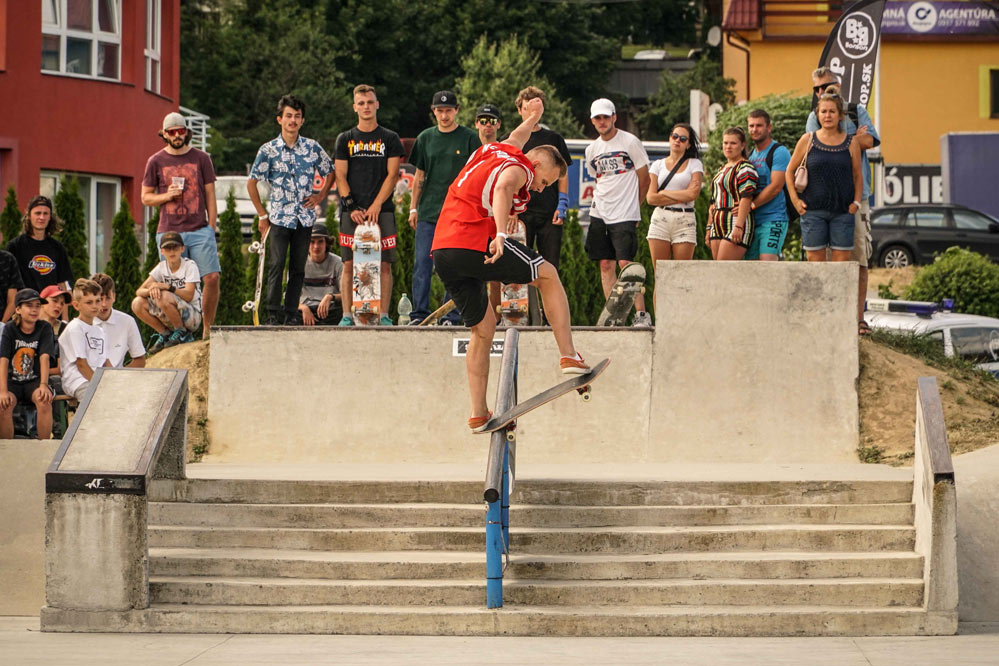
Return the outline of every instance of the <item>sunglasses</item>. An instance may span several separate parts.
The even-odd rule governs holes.
[[[499,119],[490,117],[481,117],[476,119],[476,123],[483,125],[496,125],[500,122]]]
[[[164,132],[169,136],[182,136],[186,135],[187,131],[185,128],[178,128],[174,129],[169,129]]]
[[[817,94],[823,92],[828,87],[836,84],[836,82],[829,82],[813,86],[813,92]]]
[[[684,135],[680,135],[676,132],[672,133],[670,138],[678,141],[682,143],[685,143],[689,141],[689,137]]]

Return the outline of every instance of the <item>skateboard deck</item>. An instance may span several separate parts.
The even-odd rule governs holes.
[[[263,284],[266,271],[266,247],[267,233],[264,233],[259,241],[252,242],[248,249],[249,253],[258,255],[258,265],[257,269],[253,300],[246,301],[241,308],[243,312],[252,312],[252,320],[254,326],[260,326],[260,307]]]
[[[589,373],[575,376],[552,387],[526,400],[515,405],[502,414],[495,416],[474,432],[479,433],[489,433],[505,428],[527,413],[573,390],[578,391],[585,402],[591,399],[590,385],[608,366],[610,359],[604,359],[591,368]]]
[[[378,325],[381,313],[381,288],[380,281],[381,259],[381,243],[380,230],[377,224],[360,224],[354,233],[353,248],[352,314],[357,325]]]
[[[498,311],[501,317],[500,325],[507,326],[516,326],[528,323],[529,301],[528,284],[512,284],[502,283],[500,288],[501,300]],[[509,236],[512,239],[526,245],[526,228],[523,222],[518,221],[517,231]]]
[[[624,326],[639,293],[644,293],[644,283],[646,276],[645,268],[635,261],[626,265],[621,271],[615,284],[612,288],[606,303],[597,320],[597,326]]]
[[[442,318],[455,309],[455,304],[453,300],[449,300],[419,323],[418,326],[430,326],[435,324]]]

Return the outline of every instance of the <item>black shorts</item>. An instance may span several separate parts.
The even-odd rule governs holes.
[[[382,251],[381,260],[386,263],[395,263],[397,254],[396,248],[397,242],[397,232],[395,214],[390,212],[381,212],[378,217],[378,223],[380,231]],[[339,240],[341,248],[340,256],[343,261],[351,261],[353,256],[352,246],[354,234],[357,226],[350,217],[349,211],[344,210],[340,217],[340,233]]]
[[[15,396],[18,405],[28,405],[32,404],[32,394],[40,385],[40,377],[30,381],[19,383],[8,381],[8,391]]]
[[[483,320],[490,307],[486,284],[491,281],[520,284],[532,283],[538,276],[538,271],[544,260],[541,256],[517,241],[506,238],[504,245],[504,253],[496,263],[485,264],[486,252],[457,248],[435,250],[433,256],[435,267],[445,287],[449,291],[466,326],[472,327]]]
[[[585,243],[585,247],[589,257],[594,260],[616,260],[633,261],[638,250],[637,231],[638,221],[627,221],[608,225],[600,218],[591,217]]]

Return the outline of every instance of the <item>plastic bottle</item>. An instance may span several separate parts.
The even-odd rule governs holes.
[[[399,315],[398,320],[398,325],[408,325],[411,320],[410,315],[412,311],[412,304],[407,295],[404,293],[399,302],[397,310]]]

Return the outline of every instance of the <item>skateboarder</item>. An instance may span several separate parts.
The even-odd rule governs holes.
[[[559,152],[551,146],[539,146],[525,154],[520,151],[543,113],[544,105],[540,98],[524,102],[528,109],[523,122],[506,141],[485,146],[476,151],[449,188],[437,224],[432,250],[435,267],[454,299],[465,323],[473,330],[466,357],[471,405],[468,426],[474,430],[486,422],[490,414],[486,400],[490,348],[495,328],[495,318],[489,314],[486,284],[489,280],[533,284],[541,290],[561,357],[560,366],[563,374],[583,374],[591,369],[574,348],[571,334],[569,305],[557,271],[553,265],[522,244],[506,238],[516,223],[515,214],[523,211],[532,191],[541,191],[566,174],[567,167]]]

